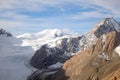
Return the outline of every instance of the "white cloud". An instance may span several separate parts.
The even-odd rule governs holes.
[[[46,9],[44,8],[50,6],[57,7],[64,6],[66,4],[70,3],[78,5],[81,5],[85,7],[85,6],[89,7],[93,7],[93,5],[97,5],[111,10],[118,12],[119,9],[120,11],[119,7],[120,1],[118,0],[113,0],[115,1],[111,0],[92,0],[94,1],[88,0],[83,0],[85,1],[77,0],[0,0],[0,9],[4,9],[5,11],[5,9],[10,10],[8,9],[12,10],[17,9],[32,10],[30,11],[38,10],[38,11],[42,9]]]
[[[21,14],[15,13],[17,12],[11,12],[7,11],[5,12],[1,12],[0,14],[0,18],[15,19],[20,19],[31,18],[29,16]]]
[[[112,15],[110,14],[105,14],[101,12],[97,11],[91,11],[87,12],[88,11],[85,12],[81,12],[75,15],[70,16],[68,19],[70,18],[71,19],[80,20],[92,18],[101,18],[112,17]]]
[[[112,13],[116,14],[120,14],[120,7],[119,9],[120,5],[120,0],[94,0],[94,3],[92,4],[95,4],[99,6],[103,7],[109,10],[111,10]]]
[[[22,26],[23,24],[19,22],[14,21],[16,22],[12,21],[6,20],[0,20],[0,26],[4,28],[13,28],[18,26]]]
[[[54,0],[0,0],[0,9],[3,10],[17,10],[15,9],[20,10],[35,11],[39,11],[47,9],[45,8],[50,6],[53,7],[59,7],[59,5],[61,5],[68,0],[62,1],[64,0],[56,0],[58,1]]]
[[[83,4],[82,6],[86,8],[96,9],[94,11],[90,11],[86,12],[88,11],[82,12],[80,12],[76,15],[75,13],[74,18],[74,19],[77,18],[75,19],[82,18],[80,19],[93,18],[98,18],[109,17],[113,17],[120,18],[120,7],[119,9],[120,4],[120,0],[92,0],[94,1],[87,0],[85,4],[85,2],[80,2],[76,3],[80,5]]]
[[[70,24],[69,20],[80,20],[92,18],[96,18],[111,17],[120,17],[120,10],[119,6],[120,2],[119,0],[92,0],[94,1],[88,0],[83,0],[85,1],[79,0],[0,0],[0,25],[9,28],[13,28],[18,27],[25,28],[25,27],[30,29],[31,28],[34,26],[40,26],[44,27],[55,26],[56,28],[57,24],[59,26],[69,26]],[[77,6],[77,8],[90,8],[93,10],[89,11],[81,11],[77,13],[72,13],[72,16],[71,13],[65,13],[64,17],[63,15],[52,18],[54,17],[52,17],[40,18],[42,17],[35,18],[30,16],[30,15],[25,14],[21,14],[18,12],[22,12],[24,11],[28,12],[29,11],[34,12],[38,12],[46,10],[47,12],[48,8],[47,10],[48,7],[53,7],[58,9],[64,12],[67,10],[65,6],[66,5],[70,7],[71,7],[72,4]],[[68,20],[69,23],[65,23],[64,25],[65,20],[66,22]],[[59,24],[62,23],[64,24]],[[66,19],[67,17],[67,20]]]
[[[119,6],[120,2],[119,0],[113,0],[115,1],[111,0],[92,0],[94,1],[88,0],[83,0],[85,1],[77,0],[0,0],[0,11],[12,10],[15,11],[25,10],[30,11],[39,11],[48,10],[45,8],[49,7],[53,7],[58,8],[61,10],[63,10],[64,6],[65,5],[70,3],[76,5],[77,5],[84,8],[84,7],[88,8],[92,8],[96,9],[100,11],[106,11],[104,10],[108,11],[107,10],[116,15],[119,15],[120,17],[119,13],[120,15],[120,10]],[[97,7],[98,6],[100,7]]]

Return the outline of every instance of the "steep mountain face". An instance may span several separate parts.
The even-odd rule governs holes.
[[[63,79],[66,80],[66,77],[69,80],[119,80],[119,76],[120,76],[118,73],[120,72],[118,72],[120,68],[120,59],[119,54],[120,52],[116,52],[115,50],[120,44],[120,33],[118,33],[114,31],[112,32],[110,32],[105,35],[106,36],[106,40],[105,42],[101,41],[103,40],[103,36],[102,36],[97,40],[96,44],[91,46],[84,51],[80,52],[80,53],[69,60],[65,63],[61,71],[55,74],[57,75],[55,79],[53,80],[61,80],[61,78],[65,78]],[[65,74],[61,76],[60,75],[60,74]]]
[[[92,45],[96,43],[96,41],[100,36],[108,33],[112,31],[119,32],[120,30],[120,25],[117,21],[112,18],[106,18],[102,20],[94,27],[94,28],[87,33],[88,34],[83,35],[82,39],[80,41],[80,46],[79,44],[80,50],[83,50]]]
[[[58,70],[54,73],[46,76],[44,76],[44,79],[39,76],[43,75],[38,73],[40,72],[38,70],[34,75],[34,72],[28,80],[35,80],[36,76],[37,78],[37,80],[119,80],[120,76],[119,74],[120,66],[120,56],[119,58],[120,52],[120,27],[119,23],[112,18],[105,18],[105,19],[101,21],[90,31],[86,34],[79,38],[77,45],[78,49],[78,50],[77,54],[65,62],[62,68]],[[35,61],[40,60],[39,57],[41,55],[35,55],[38,56]],[[34,55],[32,59],[35,58]],[[37,54],[39,54],[38,52]],[[44,52],[43,53],[44,55]],[[32,60],[31,61],[32,63]],[[46,73],[47,75],[47,72]]]
[[[35,55],[32,57],[31,61],[31,65],[37,68],[45,68],[49,66],[58,62],[64,63],[64,62],[77,52],[79,51],[79,40],[82,38],[80,37],[71,37],[67,38],[64,38],[60,39],[53,43],[49,43],[45,45],[43,45],[40,49],[36,51]]]
[[[97,38],[96,39],[96,43],[90,46],[83,51],[82,51],[77,55],[72,58],[66,62],[65,63],[63,66],[62,70],[59,71],[56,75],[55,79],[50,79],[53,80],[62,80],[60,79],[67,80],[119,80],[120,78],[119,72],[120,68],[120,56],[119,58],[120,52],[120,27],[117,23],[117,21],[116,24],[110,19],[112,18],[108,18],[104,20],[101,26],[97,26],[92,30],[88,33],[93,33],[95,34]],[[59,74],[65,74],[63,75],[59,76],[61,75]],[[111,22],[106,22],[109,21]]]

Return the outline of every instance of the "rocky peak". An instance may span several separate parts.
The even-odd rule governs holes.
[[[0,35],[12,36],[12,34],[4,29],[2,28],[0,28]]]
[[[92,45],[96,44],[96,42],[100,36],[105,35],[108,33],[113,31],[118,32],[120,31],[120,26],[118,22],[112,18],[106,18],[102,20],[94,27],[94,28],[87,33],[88,34],[83,35],[82,39],[80,41],[80,45],[78,45],[82,48],[80,49],[81,51]]]
[[[102,20],[88,33],[91,34],[89,33],[94,34],[95,34],[96,37],[99,37],[104,34],[111,32],[111,31],[115,31],[119,32],[120,30],[120,25],[119,24],[115,19],[111,18],[106,18]]]

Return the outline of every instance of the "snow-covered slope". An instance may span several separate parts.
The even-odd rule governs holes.
[[[119,46],[115,48],[116,53],[118,53],[120,57],[120,44]]]
[[[26,65],[28,65],[27,62],[28,59],[30,59],[34,52],[31,47],[21,47],[20,45],[22,41],[21,41],[14,37],[1,34],[0,37],[0,80],[26,80],[29,75],[30,75],[31,71]]]
[[[31,34],[30,33],[26,33],[22,35],[17,36],[17,38],[24,40],[23,41],[22,46],[30,46],[35,50],[39,49],[41,46],[42,45],[50,42],[54,42],[60,38],[64,36],[65,37],[71,36],[72,34],[68,32],[70,31],[56,29],[47,29],[40,32]]]

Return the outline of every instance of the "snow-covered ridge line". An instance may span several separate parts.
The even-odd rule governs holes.
[[[30,39],[37,38],[45,36],[54,37],[59,37],[64,35],[68,35],[73,34],[68,31],[63,29],[64,30],[56,29],[46,29],[40,32],[34,33],[29,34],[31,33],[26,33],[22,35],[17,36],[17,38],[29,38]]]
[[[44,30],[40,32],[31,34],[27,33],[22,35],[17,36],[17,38],[21,39],[23,41],[22,46],[30,46],[35,50],[39,49],[41,46],[42,45],[49,43],[53,43],[58,40],[64,38],[75,37],[79,35],[77,34],[73,34],[68,31],[56,29],[46,29],[48,30]]]

